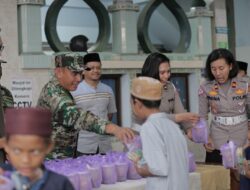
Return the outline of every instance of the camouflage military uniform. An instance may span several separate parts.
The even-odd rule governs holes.
[[[250,103],[250,84],[247,78],[238,78],[234,77],[231,81],[226,95],[220,86],[215,80],[211,81],[206,81],[200,86],[199,93],[199,112],[200,116],[207,119],[209,110],[212,114],[213,119],[211,120],[210,135],[213,141],[215,149],[220,149],[220,146],[226,143],[227,141],[232,140],[235,142],[237,146],[242,146],[246,143],[247,137],[248,127],[248,123],[247,118],[249,118],[250,108],[249,109]]]
[[[186,111],[184,108],[179,96],[179,95],[175,87],[172,82],[167,82],[164,87],[160,106],[160,109],[162,112],[169,113],[169,118],[174,121],[175,119],[175,118],[174,114],[183,113],[187,112]],[[189,123],[185,122],[186,123],[182,122],[180,124],[183,129],[185,130],[192,127],[193,126]]]
[[[91,131],[104,135],[105,127],[108,123],[108,121],[100,119],[94,115],[90,112],[86,112],[76,107],[74,100],[69,91],[63,88],[59,83],[56,77],[53,77],[44,87],[41,92],[38,102],[37,106],[41,107],[46,108],[52,111],[52,122],[53,132],[52,136],[55,143],[55,147],[49,158],[57,158],[70,157],[74,156],[76,150],[77,142],[77,136],[80,129]]]
[[[14,102],[13,97],[11,93],[6,87],[2,86],[1,85],[1,90],[3,102],[3,109],[5,110],[7,108],[14,107]]]

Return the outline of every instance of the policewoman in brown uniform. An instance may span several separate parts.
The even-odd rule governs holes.
[[[194,113],[190,113],[185,110],[181,101],[178,93],[173,83],[169,81],[170,75],[171,75],[170,62],[169,58],[163,54],[156,52],[150,54],[145,61],[140,75],[150,77],[160,80],[163,86],[163,93],[160,106],[160,111],[165,112],[170,114],[169,117],[172,120],[180,124],[182,128],[186,131],[192,127],[192,123],[196,123],[197,122],[199,118],[198,114]]]
[[[206,150],[206,163],[222,163],[222,158],[219,151],[220,147],[228,141],[231,140],[238,146],[242,146],[246,144],[248,129],[248,119],[247,114],[250,111],[248,107],[250,103],[249,86],[249,81],[244,78],[237,78],[238,67],[232,53],[226,49],[214,49],[208,56],[206,62],[205,71],[207,79],[199,88],[199,113],[201,117],[208,118],[208,113],[211,112],[212,118],[208,143],[204,145]],[[232,189],[238,189],[237,187]]]

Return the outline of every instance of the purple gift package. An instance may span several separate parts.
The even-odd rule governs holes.
[[[232,141],[228,141],[230,142],[226,143],[220,147],[220,151],[222,156],[223,166],[226,168],[235,168],[236,164],[236,146],[234,142]]]
[[[192,138],[195,143],[202,143],[207,144],[208,140],[208,132],[206,120],[202,118],[200,118],[199,122],[193,127],[192,128]]]

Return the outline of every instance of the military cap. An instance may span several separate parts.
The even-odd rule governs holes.
[[[5,133],[8,135],[16,134],[29,135],[35,135],[47,137],[50,137],[52,132],[51,122],[52,116],[51,112],[49,110],[41,108],[36,108],[32,107],[34,108],[10,108],[6,109],[5,116]]]
[[[241,61],[237,61],[238,66],[240,70],[242,70],[247,71],[248,65],[248,63]]]
[[[84,57],[84,62],[85,66],[88,62],[101,62],[100,58],[98,53],[87,53]]]
[[[62,54],[57,54],[55,57],[55,66],[58,67],[66,67],[71,70],[74,71],[79,72],[83,71],[83,67],[80,66],[83,65],[83,56],[78,53],[60,53]]]
[[[160,81],[156,79],[149,77],[139,77],[132,80],[131,94],[133,95],[133,96],[143,100],[148,100],[152,101],[161,100],[162,96],[162,85]]]

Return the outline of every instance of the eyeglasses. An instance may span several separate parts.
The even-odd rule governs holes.
[[[86,67],[85,66],[84,71],[88,71],[95,70],[100,71],[101,69],[101,67]]]
[[[1,44],[0,47],[0,52],[2,52],[4,48],[4,45]]]
[[[91,71],[92,69],[93,68],[86,67],[85,66],[84,71]]]

